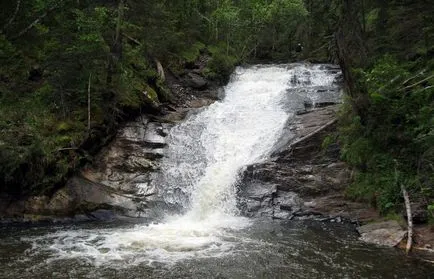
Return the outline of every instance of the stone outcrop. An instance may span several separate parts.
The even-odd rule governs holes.
[[[51,197],[45,196],[31,197],[21,201],[13,201],[2,211],[9,221],[38,221],[77,220],[112,219],[120,216],[133,217],[139,217],[141,209],[145,204],[146,199],[156,193],[149,185],[150,174],[159,168],[159,160],[163,155],[163,149],[166,145],[166,138],[169,124],[149,121],[149,117],[143,115],[134,121],[125,124],[119,131],[115,139],[94,158],[93,163],[71,178],[64,187],[55,192]]]
[[[397,221],[383,221],[385,222],[380,222],[368,224],[358,227],[357,229],[361,236],[361,240],[366,242],[384,246],[388,246],[393,247],[399,245],[406,235],[407,231],[403,230]]]
[[[339,160],[339,145],[333,144],[322,150],[323,138],[336,129],[336,118],[337,104],[311,110],[298,115],[292,122],[288,123],[289,140],[286,144],[282,144],[269,161],[249,166],[245,170],[240,188],[240,206],[245,214],[251,216],[267,216],[280,219],[286,219],[316,217],[321,218],[339,218],[357,219],[362,215],[368,216],[366,206],[362,204],[350,202],[344,199],[341,191],[350,183],[351,174],[346,164]]]

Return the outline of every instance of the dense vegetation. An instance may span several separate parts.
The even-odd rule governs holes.
[[[366,0],[362,1],[325,1],[312,6],[324,25],[316,24],[315,32],[323,35],[324,41],[319,44],[320,48],[331,49],[336,53],[335,57],[343,70],[347,95],[346,103],[341,114],[338,138],[343,147],[342,156],[355,170],[354,182],[348,190],[348,195],[353,198],[370,202],[384,213],[402,210],[403,201],[401,187],[407,188],[416,207],[430,209],[431,217],[434,217],[434,61],[434,7],[430,1],[399,1]],[[334,41],[325,39],[332,37]]]
[[[298,24],[307,14],[301,0],[245,0],[241,1],[213,0],[204,1],[192,0],[163,1],[113,0],[109,1],[69,0],[56,1],[48,0],[16,0],[1,2],[0,10],[0,192],[19,196],[33,194],[48,193],[62,183],[69,173],[90,159],[93,151],[103,144],[115,130],[118,122],[140,112],[146,112],[160,103],[170,100],[170,95],[154,64],[159,63],[176,74],[182,75],[184,66],[193,62],[202,54],[212,56],[203,74],[208,78],[224,82],[232,71],[235,64],[250,58],[279,59],[290,57]]]
[[[0,191],[18,196],[51,192],[72,171],[91,158],[92,153],[115,131],[118,122],[171,99],[171,95],[157,71],[156,62],[177,75],[182,75],[184,68],[204,55],[210,58],[202,75],[224,83],[237,63],[257,61],[289,61],[303,58],[313,61],[329,61],[342,65],[348,98],[340,116],[340,129],[337,137],[343,148],[342,157],[355,169],[355,181],[348,191],[350,197],[370,202],[384,212],[399,210],[402,203],[401,184],[410,190],[412,198],[427,207],[434,208],[434,97],[434,29],[434,8],[431,1],[339,0],[316,1],[312,0],[205,0],[143,1],[131,0],[88,1],[15,0],[1,2],[0,8]],[[303,42],[304,51],[301,55],[293,51],[298,42]]]
[[[432,208],[434,204],[434,51],[434,6],[427,1],[365,1],[365,6],[347,13],[359,15],[360,21],[359,33],[363,41],[362,48],[358,52],[359,60],[354,58],[350,65],[352,70],[347,77],[349,95],[352,110],[348,108],[341,120],[340,138],[344,144],[343,158],[356,168],[355,182],[349,190],[351,196],[368,200],[384,213],[401,210],[403,201],[401,187],[409,189],[412,201],[424,208]],[[343,65],[352,58],[340,57]],[[342,34],[342,41],[346,40]]]

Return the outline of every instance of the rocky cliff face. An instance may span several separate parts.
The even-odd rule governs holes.
[[[338,144],[333,144],[322,150],[321,146],[325,137],[336,129],[336,120],[337,104],[321,108],[317,108],[298,115],[289,125],[289,129],[294,135],[291,140],[274,153],[271,160],[259,164],[248,166],[244,172],[240,190],[240,196],[239,203],[244,213],[249,216],[263,216],[280,219],[307,218],[311,217],[328,218],[340,218],[357,219],[365,215],[369,218],[365,205],[346,201],[342,193],[352,177],[347,165],[339,160],[339,148]]]

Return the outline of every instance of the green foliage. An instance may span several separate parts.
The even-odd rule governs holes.
[[[354,184],[349,188],[348,193],[353,198],[371,201],[384,212],[396,209],[402,201],[399,184],[403,183],[413,194],[413,198],[423,195],[429,199],[433,198],[434,180],[433,157],[434,140],[432,136],[434,129],[434,91],[432,86],[434,79],[429,77],[434,73],[425,69],[420,70],[410,75],[411,64],[400,63],[390,55],[385,55],[379,59],[373,67],[361,73],[362,83],[367,89],[370,101],[366,122],[362,125],[360,117],[348,110],[341,118],[341,138],[344,143],[342,156],[347,162],[356,167],[358,172]],[[352,121],[344,120],[352,117]]]
[[[411,200],[433,204],[434,196],[434,147],[433,128],[434,102],[433,79],[434,61],[429,51],[434,42],[432,29],[433,9],[419,0],[403,4],[396,1],[362,1],[363,5],[340,5],[342,14],[338,16],[340,22],[341,48],[338,54],[340,61],[347,73],[346,82],[350,95],[340,116],[340,139],[342,143],[342,157],[353,166],[356,175],[354,182],[348,189],[347,193],[350,197],[370,202],[384,213],[400,209],[403,203],[401,190],[401,184],[409,191]],[[364,39],[356,46],[352,44],[358,36]],[[352,40],[345,41],[345,36],[353,35]],[[351,51],[360,48],[357,52]]]
[[[208,48],[210,52],[212,57],[207,66],[208,66],[204,73],[206,77],[212,80],[216,80],[222,83],[226,83],[228,80],[230,75],[233,71],[237,62],[238,62],[237,58],[232,56],[227,55],[223,45],[221,44],[216,46],[211,46]]]
[[[205,48],[205,44],[204,44],[200,42],[196,42],[188,49],[182,52],[181,55],[184,61],[188,62],[186,63],[191,63],[196,61],[199,57],[201,53]]]
[[[336,135],[327,135],[324,139],[321,145],[321,149],[324,150],[325,150],[330,146],[336,142]]]

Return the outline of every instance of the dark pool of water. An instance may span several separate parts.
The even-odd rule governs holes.
[[[102,229],[117,230],[132,226],[131,224],[120,224],[116,223],[68,225],[43,227],[0,227],[0,278],[434,278],[434,266],[405,256],[402,252],[396,249],[368,245],[359,241],[353,227],[349,225],[304,221],[285,222],[258,220],[251,226],[235,233],[240,237],[233,238],[234,243],[244,239],[239,243],[235,243],[233,250],[228,253],[213,256],[181,259],[172,263],[146,262],[132,264],[131,259],[123,263],[123,259],[96,265],[87,258],[57,260],[50,251],[36,254],[29,239],[62,231],[76,233],[84,229]],[[48,247],[52,244],[48,242],[44,244]]]

